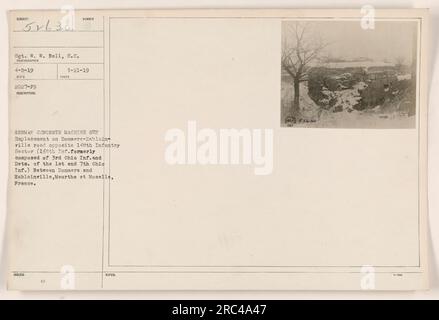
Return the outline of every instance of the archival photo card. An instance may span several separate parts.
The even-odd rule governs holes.
[[[65,13],[57,10],[15,11],[9,12],[9,135],[8,228],[8,285],[11,290],[412,290],[428,289],[427,168],[428,10],[372,10],[367,17],[360,9],[330,10],[263,9],[259,10],[71,10]]]

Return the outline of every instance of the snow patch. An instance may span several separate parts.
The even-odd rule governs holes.
[[[397,79],[398,81],[405,80],[410,80],[411,78],[411,74],[405,74],[401,75],[397,75]]]

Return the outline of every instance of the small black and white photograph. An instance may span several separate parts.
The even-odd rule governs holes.
[[[326,21],[282,21],[281,86],[281,127],[349,128],[394,129],[416,128],[417,82],[417,74],[418,22],[412,20],[376,21],[372,27],[362,24],[360,20]]]

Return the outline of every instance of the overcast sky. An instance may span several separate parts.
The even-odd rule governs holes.
[[[307,23],[309,32],[307,37],[320,36],[324,42],[328,42],[329,44],[324,53],[336,58],[352,59],[362,57],[366,57],[378,61],[386,60],[393,62],[397,57],[403,57],[406,63],[410,63],[412,59],[412,50],[416,40],[417,22],[413,21],[379,21],[375,22],[375,29],[362,29],[359,21],[313,21]],[[293,24],[296,22],[284,22],[284,24]],[[284,36],[287,33],[283,32]]]

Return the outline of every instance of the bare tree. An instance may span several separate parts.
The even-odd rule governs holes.
[[[284,70],[291,76],[294,89],[294,97],[290,112],[292,116],[297,116],[300,111],[299,101],[300,93],[300,83],[308,80],[308,73],[311,63],[317,59],[322,51],[327,45],[319,37],[311,37],[309,28],[309,24],[297,22],[285,22],[283,33],[282,54],[281,59],[282,69]]]

